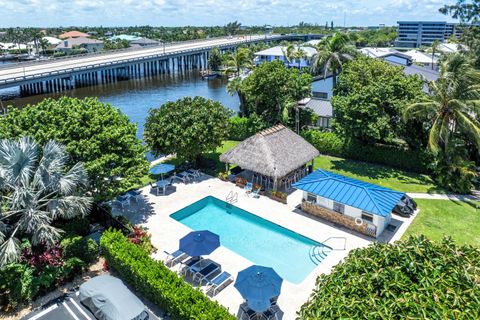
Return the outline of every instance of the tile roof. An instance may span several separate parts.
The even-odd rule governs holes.
[[[85,33],[78,31],[70,31],[59,35],[58,37],[61,39],[73,38],[82,37],[86,37],[90,36],[86,33]]]
[[[354,207],[379,216],[386,217],[390,214],[397,203],[401,200],[405,193],[400,192],[369,183],[330,172],[326,170],[319,169],[292,185],[297,189],[317,195],[349,206]]]

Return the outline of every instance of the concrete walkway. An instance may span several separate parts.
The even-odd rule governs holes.
[[[418,193],[407,193],[408,196],[415,199],[420,199],[441,200],[445,200],[466,201],[480,201],[480,196],[470,195],[448,194],[440,194]]]

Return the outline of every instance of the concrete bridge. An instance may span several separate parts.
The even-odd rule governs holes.
[[[44,93],[59,92],[80,87],[114,82],[121,80],[144,77],[149,77],[157,74],[170,73],[186,70],[195,69],[203,70],[207,69],[208,59],[210,50],[216,47],[223,51],[235,49],[238,45],[272,41],[310,39],[312,35],[255,35],[243,37],[225,38],[219,38],[164,45],[134,50],[127,50],[116,52],[110,52],[78,56],[26,63],[21,63],[0,67],[0,88],[20,87],[20,94],[24,96]]]

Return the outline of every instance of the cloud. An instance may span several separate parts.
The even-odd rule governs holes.
[[[0,6],[3,12],[0,27],[31,26],[87,25],[121,26],[132,25],[163,25],[167,26],[190,25],[223,25],[230,21],[236,20],[245,25],[292,25],[302,21],[321,24],[332,21],[337,25],[342,25],[345,17],[348,25],[362,26],[383,24],[395,25],[397,20],[449,20],[437,11],[443,4],[456,1],[440,0],[369,0],[365,1],[349,0],[321,1],[315,0],[156,0],[0,0]]]

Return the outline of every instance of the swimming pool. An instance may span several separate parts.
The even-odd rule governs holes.
[[[318,256],[314,259],[311,258],[312,248],[324,247],[326,253],[330,251],[327,246],[257,216],[214,197],[208,196],[172,214],[171,217],[194,230],[208,230],[219,235],[221,245],[237,253],[256,264],[271,267],[285,280],[297,284],[303,281],[325,256]]]

